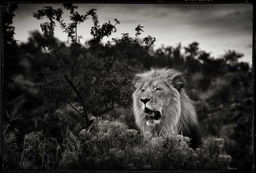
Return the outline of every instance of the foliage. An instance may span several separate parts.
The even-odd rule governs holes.
[[[188,147],[189,139],[180,135],[176,136],[170,136],[165,138],[161,137],[149,137],[145,139],[137,130],[132,129],[128,129],[126,125],[115,121],[110,122],[101,120],[96,122],[90,131],[82,130],[80,134],[82,151],[79,157],[79,161],[81,165],[91,169],[165,169],[226,169],[231,161],[231,157],[223,152],[224,140],[220,138],[210,138],[205,140],[201,148],[194,150]]]
[[[162,169],[227,169],[232,158],[223,151],[224,141],[222,138],[207,138],[201,148],[194,150],[188,147],[189,139],[180,135],[176,136],[170,136],[165,138],[161,137],[153,137],[149,136],[145,138],[136,130],[127,128],[125,124],[116,121],[96,120],[89,130],[84,129],[80,131],[78,139],[68,128],[63,141],[60,145],[55,138],[47,136],[43,131],[35,131],[25,135],[22,154],[19,163],[19,167],[25,169],[75,169]]]
[[[10,132],[5,135],[2,145],[4,146],[8,146],[3,150],[2,151],[3,156],[2,159],[3,159],[2,162],[4,166],[3,168],[9,168],[7,169],[17,168],[20,160],[20,154],[21,156],[19,145],[17,143],[17,134],[16,134],[18,130],[17,129],[13,132]]]
[[[102,39],[107,38],[118,29],[119,21],[114,18],[114,24],[109,21],[101,24],[94,8],[82,14],[78,13],[78,7],[72,4],[64,4],[62,8],[55,9],[49,6],[34,13],[34,17],[40,20],[44,17],[49,21],[41,24],[42,34],[38,31],[31,32],[28,42],[17,44],[13,37],[15,28],[11,24],[16,8],[14,4],[4,6],[5,58],[4,78],[5,82],[5,107],[3,119],[4,136],[3,165],[4,169],[85,169],[92,168],[163,169],[225,169],[230,167],[243,170],[250,170],[252,163],[252,141],[253,83],[252,67],[247,63],[238,61],[243,55],[233,50],[228,51],[220,58],[213,58],[210,53],[200,49],[199,43],[194,42],[186,46],[181,44],[154,49],[155,38],[151,36],[141,37],[144,27],[138,24],[135,30],[134,38],[128,33],[123,33],[121,38],[114,38],[103,45]],[[188,139],[182,136],[163,138],[144,139],[137,131],[132,113],[132,103],[131,96],[134,89],[132,83],[134,75],[138,72],[153,68],[175,68],[183,72],[187,82],[185,88],[194,102],[202,131],[204,136],[216,136],[222,138],[206,138],[203,146],[194,151],[187,146]],[[82,44],[76,27],[91,18],[93,23],[90,34],[94,37]],[[70,40],[72,44],[67,44],[54,37],[55,28],[59,24]],[[63,20],[63,12],[68,12],[70,19],[69,23]],[[223,138],[226,142],[223,149]],[[232,159],[230,164],[230,155]]]

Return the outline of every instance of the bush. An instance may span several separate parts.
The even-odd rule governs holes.
[[[111,121],[96,119],[88,130],[85,129],[81,130],[78,137],[68,128],[65,130],[62,143],[59,143],[56,138],[49,136],[46,131],[34,131],[25,135],[21,156],[17,150],[18,148],[14,141],[15,135],[11,132],[4,145],[8,145],[4,156],[17,156],[14,158],[4,157],[4,162],[7,167],[12,165],[17,168],[28,169],[183,169],[208,169],[228,169],[232,158],[224,152],[224,140],[221,138],[209,138],[205,139],[201,147],[194,150],[188,146],[190,139],[181,135],[164,137],[153,137],[148,135],[144,138],[138,130],[130,129],[124,124],[117,121]]]
[[[116,121],[111,121],[97,120],[93,126],[90,132],[84,129],[80,132],[81,146],[81,151],[79,155],[79,160],[81,167],[89,169],[227,169],[232,158],[223,151],[224,141],[222,138],[207,138],[201,147],[194,150],[188,146],[190,138],[179,135],[178,136],[158,137],[147,136],[145,139],[138,131],[132,129],[128,129],[126,125]]]

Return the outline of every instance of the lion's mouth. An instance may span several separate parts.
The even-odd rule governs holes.
[[[159,120],[161,117],[161,112],[157,110],[152,110],[146,107],[145,108],[144,112],[146,113],[146,120]]]

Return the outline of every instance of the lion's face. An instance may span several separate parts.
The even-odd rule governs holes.
[[[137,125],[144,131],[146,131],[157,134],[161,133],[163,129],[168,129],[170,133],[175,133],[177,124],[180,116],[181,107],[180,98],[179,92],[172,80],[174,76],[169,75],[169,76],[164,75],[161,73],[153,72],[149,75],[141,75],[139,80],[137,80],[135,85],[136,89],[133,94],[134,108],[135,117]]]

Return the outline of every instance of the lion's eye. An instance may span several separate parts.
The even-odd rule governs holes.
[[[159,91],[163,89],[158,87],[154,89],[156,90],[154,91]]]

